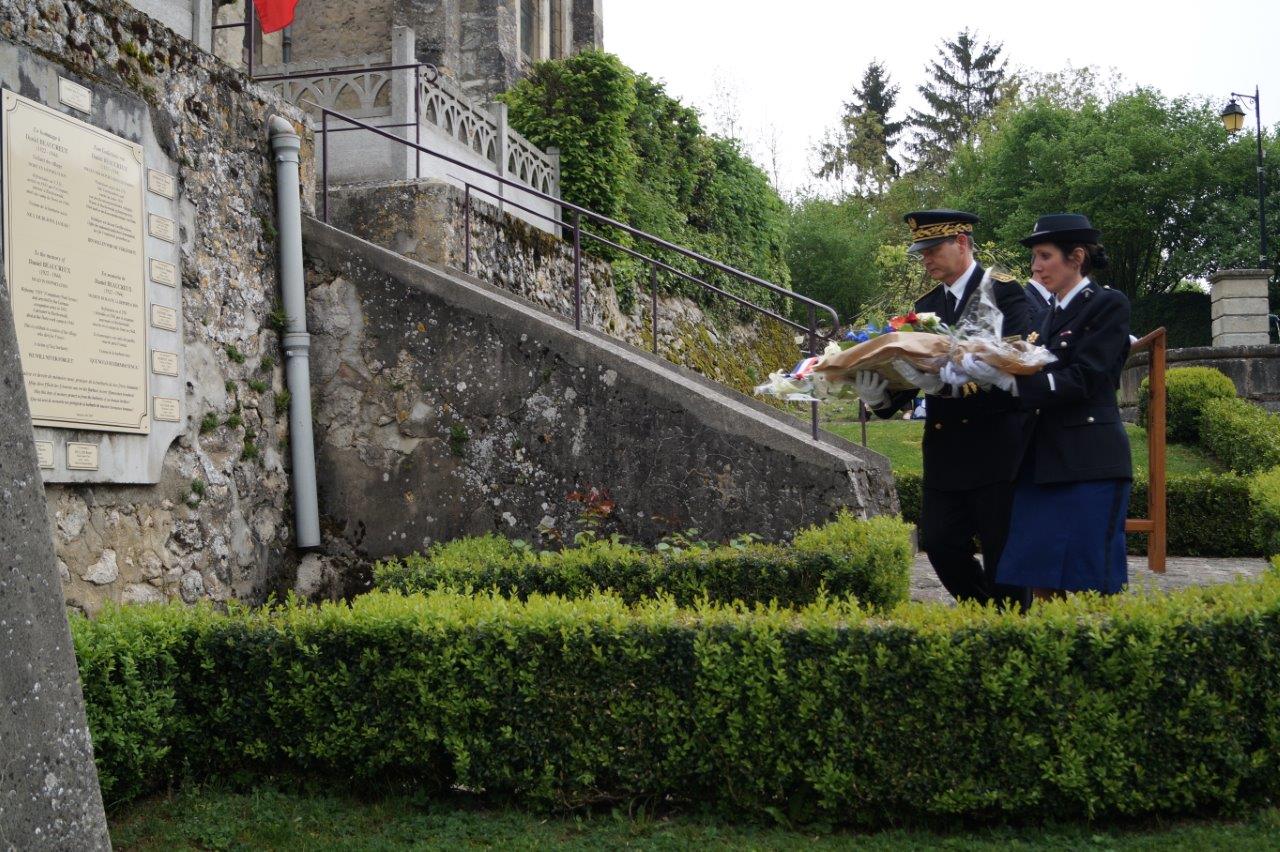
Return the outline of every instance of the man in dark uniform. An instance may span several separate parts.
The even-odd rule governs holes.
[[[1028,306],[1028,315],[1029,327],[1031,331],[1038,331],[1041,327],[1046,316],[1054,304],[1052,294],[1039,282],[1033,277],[1026,286],[1024,292]]]
[[[960,395],[937,376],[912,372],[907,378],[918,383],[926,393],[926,418],[923,442],[923,497],[920,524],[920,543],[946,590],[958,600],[995,601],[1001,605],[1026,606],[1026,589],[994,584],[995,571],[1007,536],[1014,481],[1025,444],[1025,418],[1010,393],[995,389]],[[908,251],[919,255],[929,276],[940,283],[915,303],[915,312],[935,312],[943,322],[954,326],[977,291],[985,270],[974,261],[972,231],[979,217],[959,210],[928,210],[904,216],[914,239]],[[889,394],[884,378],[868,371],[855,375],[855,386],[864,403],[880,417],[889,418],[917,395],[915,389]],[[1013,280],[993,281],[996,302],[1004,317],[1004,336],[1028,334],[1028,304],[1022,288]],[[974,537],[981,541],[982,565],[975,558]]]

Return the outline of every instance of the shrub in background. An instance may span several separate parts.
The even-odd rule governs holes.
[[[1243,474],[1249,474],[1280,465],[1280,417],[1244,400],[1243,399],[1210,399],[1203,403],[1200,430],[1201,442],[1204,449],[1233,471]]]
[[[870,826],[935,819],[1090,819],[1234,810],[1280,796],[1280,575],[1258,581],[1157,595],[1081,596],[1036,607],[1028,617],[968,607],[904,606],[888,618],[827,601],[799,611],[707,605],[685,611],[662,599],[630,607],[616,597],[511,599],[498,596],[368,594],[346,604],[216,614],[177,607],[107,608],[96,619],[71,621],[105,796],[113,804],[179,778],[252,777],[260,773],[314,776],[335,784],[396,783],[427,791],[461,786],[495,803],[510,801],[557,809],[642,800],[710,805],[727,813]]]
[[[535,553],[494,535],[439,544],[423,553],[377,563],[374,572],[376,588],[408,592],[443,588],[461,591],[497,589],[501,594],[523,599],[537,593],[581,598],[594,590],[612,590],[630,602],[665,594],[684,606],[704,597],[714,601],[773,602],[788,606],[814,602],[821,588],[834,597],[853,595],[869,606],[886,609],[906,600],[912,559],[909,528],[897,517],[878,517],[863,521],[843,512],[835,521],[798,532],[791,547],[738,542],[735,546],[673,548],[663,552],[652,552],[613,540],[590,541],[566,550]]]
[[[1166,371],[1166,439],[1170,442],[1195,444],[1199,441],[1201,418],[1205,404],[1211,399],[1235,399],[1236,389],[1231,379],[1217,369],[1206,367],[1179,367]],[[1149,377],[1144,377],[1140,385],[1137,422],[1146,429],[1149,386]]]
[[[1247,478],[1229,473],[1206,473],[1168,478],[1166,485],[1167,531],[1167,551],[1169,555],[1212,557],[1251,557],[1261,555],[1258,527],[1252,505],[1250,482]],[[1146,517],[1148,482],[1140,478],[1134,480],[1128,516]],[[1127,536],[1130,554],[1146,554],[1146,535],[1134,533]]]
[[[1280,467],[1275,467],[1254,474],[1249,480],[1249,490],[1252,503],[1252,513],[1259,547],[1263,554],[1274,558],[1280,551]]]

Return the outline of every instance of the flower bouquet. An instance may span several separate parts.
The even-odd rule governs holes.
[[[948,361],[958,366],[965,354],[973,354],[1002,371],[1016,375],[1031,375],[1056,359],[1051,353],[1027,340],[1002,338],[1003,316],[994,299],[991,272],[987,272],[954,328],[942,323],[936,314],[912,312],[891,318],[886,324],[847,332],[841,340],[830,343],[821,356],[806,358],[789,372],[779,371],[770,375],[769,381],[756,388],[756,393],[791,400],[816,401],[830,396],[849,397],[854,374],[867,369],[886,378],[890,391],[911,389],[917,386],[898,372],[894,362],[904,362],[922,372],[937,374]]]

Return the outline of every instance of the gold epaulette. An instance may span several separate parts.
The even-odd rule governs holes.
[[[1015,282],[1017,279],[1009,273],[1002,271],[992,271],[991,276],[994,281],[1005,283]]]

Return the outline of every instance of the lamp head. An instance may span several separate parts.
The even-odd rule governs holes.
[[[1245,115],[1244,110],[1236,100],[1232,98],[1223,110],[1221,116],[1224,126],[1228,132],[1233,134],[1241,130],[1243,126]]]

